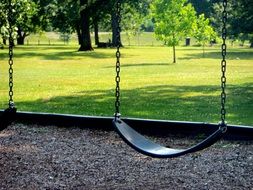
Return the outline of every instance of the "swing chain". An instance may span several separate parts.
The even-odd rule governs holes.
[[[9,28],[9,62],[8,60],[9,66],[9,109],[14,109],[15,107],[15,105],[13,99],[14,92],[13,91],[13,85],[14,87],[13,80],[13,67],[12,67],[14,62],[13,61],[13,48],[14,44],[13,33],[12,28],[13,28],[12,24],[13,20],[12,15],[12,9],[11,0],[9,0],[9,12],[8,16]]]
[[[222,40],[223,42],[221,47],[222,53],[221,70],[222,74],[221,79],[221,116],[220,129],[221,129],[223,133],[225,133],[227,129],[227,125],[225,120],[226,118],[226,110],[225,106],[226,100],[226,91],[225,93],[226,85],[226,67],[227,63],[226,61],[227,47],[226,43],[227,33],[226,22],[227,24],[227,0],[223,0],[223,4],[222,21]]]
[[[116,58],[116,78],[115,76],[116,87],[115,98],[116,96],[115,105],[115,119],[119,118],[120,116],[120,61],[121,55],[120,50],[121,44],[120,35],[121,29],[120,25],[121,21],[121,5],[120,0],[118,0],[116,3],[116,10],[117,26],[116,41],[117,45]]]

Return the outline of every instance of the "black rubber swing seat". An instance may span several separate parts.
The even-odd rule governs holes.
[[[156,143],[146,138],[128,125],[122,120],[118,118],[113,120],[113,124],[116,129],[116,130],[124,141],[130,146],[137,151],[145,155],[150,156],[156,158],[171,158],[180,156],[186,154],[202,150],[210,146],[216,142],[221,138],[223,134],[222,129],[218,129],[205,139],[199,143],[189,148],[183,149],[179,149],[169,148]]]

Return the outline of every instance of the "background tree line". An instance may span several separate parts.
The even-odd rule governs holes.
[[[90,33],[94,32],[95,39],[94,40],[96,45],[100,45],[99,36],[99,32],[104,31],[111,32],[110,46],[116,46],[116,35],[118,24],[115,6],[116,0],[11,0],[11,6],[13,14],[13,21],[16,33],[17,44],[22,45],[26,37],[33,33],[38,33],[44,31],[56,31],[67,34],[76,33],[78,37],[79,49],[81,51],[93,50],[92,46]],[[122,31],[126,32],[129,36],[134,35],[140,31],[155,31],[158,39],[163,40],[165,44],[175,47],[182,38],[188,36],[194,36],[202,46],[209,40],[214,37],[214,33],[220,35],[222,4],[221,0],[202,0],[201,3],[197,0],[139,0],[121,0],[122,4]],[[229,14],[228,24],[229,38],[233,40],[238,39],[242,41],[249,40],[253,48],[253,1],[249,0],[232,0],[228,2],[228,16]],[[0,32],[3,44],[5,44],[8,37],[8,14],[9,0],[2,0],[0,3]],[[173,17],[175,22],[172,26],[167,22]],[[179,10],[176,5],[182,5],[185,10]],[[161,19],[169,24],[162,27]],[[172,13],[169,15],[161,15],[166,11]],[[172,36],[177,31],[178,36]],[[172,5],[166,10],[168,4]],[[164,33],[168,36],[162,37]],[[183,16],[186,19],[182,20]]]

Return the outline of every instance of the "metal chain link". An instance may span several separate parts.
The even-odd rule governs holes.
[[[9,108],[12,109],[16,106],[15,105],[13,99],[14,92],[13,91],[13,85],[14,87],[13,78],[13,67],[12,67],[14,62],[13,61],[13,48],[14,44],[13,35],[13,25],[12,27],[13,22],[12,13],[12,9],[11,0],[9,0],[9,9],[8,13],[9,31],[9,63],[8,61],[9,65]]]
[[[226,25],[227,21],[227,0],[223,0],[223,4],[222,21],[222,38],[223,42],[221,46],[222,61],[221,62],[221,70],[222,74],[221,79],[221,118],[220,127],[223,132],[226,132],[227,128],[227,125],[225,120],[226,118],[226,109],[225,105],[226,101],[226,67],[227,63],[226,61],[227,47],[226,43],[227,33],[227,29]]]
[[[121,21],[121,5],[120,0],[118,0],[116,3],[116,11],[117,25],[118,25],[117,29],[117,33],[116,37],[117,41],[116,61],[116,78],[115,76],[116,87],[115,98],[116,96],[115,105],[115,119],[116,119],[120,117],[120,61],[121,55],[120,50],[121,44],[120,35],[121,29],[120,25]]]

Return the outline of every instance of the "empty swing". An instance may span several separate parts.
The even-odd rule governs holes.
[[[45,125],[65,125],[85,126],[89,125],[94,126],[103,126],[103,128],[107,125],[111,127],[112,121],[113,119],[113,126],[125,142],[133,148],[141,153],[152,157],[161,158],[170,158],[201,150],[210,146],[220,139],[229,128],[229,133],[239,135],[248,135],[252,140],[253,128],[249,126],[239,126],[227,125],[225,121],[226,113],[225,105],[226,101],[226,94],[225,90],[226,86],[226,29],[227,11],[226,13],[227,0],[223,0],[223,15],[222,19],[223,23],[222,32],[222,37],[223,41],[222,46],[222,52],[221,70],[222,74],[221,79],[221,120],[219,124],[212,124],[192,122],[164,121],[164,122],[152,120],[128,119],[128,121],[133,121],[132,125],[140,122],[146,126],[154,123],[158,126],[165,123],[170,125],[177,126],[179,123],[184,126],[211,126],[217,128],[213,133],[201,142],[195,145],[185,149],[179,149],[169,148],[156,143],[146,138],[131,127],[121,119],[120,110],[120,57],[121,59],[120,48],[121,44],[120,37],[120,7],[121,5],[120,0],[117,0],[116,7],[118,22],[117,34],[116,71],[115,112],[114,117],[88,116],[79,115],[46,113],[30,112],[21,112],[16,109],[13,98],[14,93],[13,90],[13,48],[14,44],[13,33],[13,29],[14,23],[12,11],[11,0],[9,0],[8,18],[9,28],[9,58],[8,62],[9,66],[9,94],[8,108],[4,110],[0,110],[0,130],[2,130],[15,120],[22,122],[27,122]]]
[[[116,77],[115,79],[116,83],[115,98],[116,96],[115,105],[115,113],[113,121],[113,124],[116,130],[124,141],[130,146],[134,149],[143,154],[149,156],[157,158],[170,158],[180,156],[185,154],[194,152],[199,151],[206,148],[210,146],[220,139],[227,130],[227,125],[225,121],[226,113],[225,107],[226,97],[225,89],[226,85],[226,32],[226,28],[227,14],[226,10],[227,4],[227,0],[223,0],[223,15],[222,22],[223,20],[222,33],[222,41],[223,39],[222,48],[222,54],[221,69],[222,73],[221,80],[221,121],[218,125],[218,129],[205,139],[199,143],[191,147],[184,149],[178,149],[170,148],[163,146],[148,139],[136,131],[123,121],[120,117],[121,116],[120,111],[120,58],[121,58],[120,49],[121,44],[120,35],[121,30],[120,26],[121,18],[121,5],[120,0],[118,0],[116,4],[116,9],[118,21],[117,38],[116,64]]]

